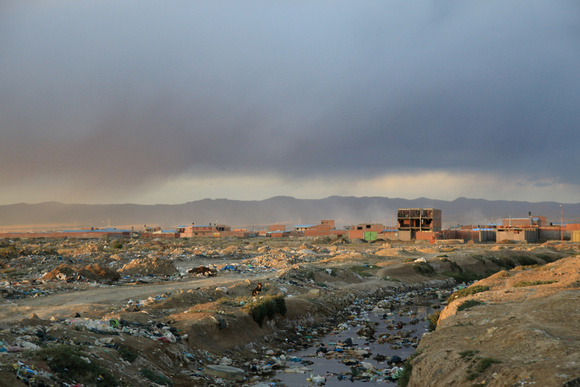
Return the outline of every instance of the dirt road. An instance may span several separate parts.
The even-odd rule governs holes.
[[[91,287],[83,291],[76,291],[45,296],[15,300],[11,303],[0,305],[0,314],[4,323],[20,321],[34,314],[43,319],[48,319],[54,316],[56,319],[73,317],[76,313],[83,315],[102,315],[112,310],[117,310],[131,300],[137,301],[168,292],[185,291],[201,288],[223,286],[227,287],[247,279],[253,282],[264,280],[272,276],[272,271],[262,273],[246,273],[242,275],[238,273],[229,273],[213,277],[194,278],[176,282],[166,282],[151,284],[127,284],[119,286],[107,286]]]

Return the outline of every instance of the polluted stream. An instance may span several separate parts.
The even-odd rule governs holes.
[[[421,298],[413,298],[413,301],[395,298],[393,303],[386,300],[375,302],[366,299],[354,301],[346,310],[347,319],[323,335],[319,335],[316,331],[306,331],[299,327],[297,334],[308,341],[309,348],[291,351],[275,360],[284,362],[284,367],[273,369],[267,380],[263,380],[258,386],[282,387],[287,386],[340,386],[344,385],[355,386],[379,385],[384,386],[396,386],[403,372],[404,361],[414,353],[421,337],[428,329],[428,317],[441,305],[438,297],[430,298],[422,296]],[[391,307],[394,303],[403,306]]]

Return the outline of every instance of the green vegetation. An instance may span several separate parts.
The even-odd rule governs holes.
[[[549,284],[559,282],[557,281],[543,281],[538,280],[534,281],[520,281],[513,285],[515,287],[524,287],[540,285]]]
[[[471,300],[464,301],[464,302],[457,307],[457,311],[462,311],[470,308],[476,306],[485,304],[483,302],[471,299]]]
[[[397,385],[401,387],[407,387],[408,384],[412,373],[412,362],[416,357],[420,355],[421,351],[417,351],[407,358],[403,366],[403,371],[400,377],[397,382]]]
[[[428,331],[431,332],[436,330],[437,325],[439,317],[441,313],[441,311],[435,311],[435,312],[428,316]]]
[[[476,371],[480,373],[484,372],[486,370],[493,364],[501,363],[502,362],[498,360],[493,358],[487,357],[479,360],[479,362],[476,368]]]
[[[485,265],[487,262],[484,257],[484,256],[477,254],[470,254],[470,258],[471,257],[477,260],[483,264]]]
[[[129,362],[132,362],[137,359],[138,355],[138,354],[134,352],[127,346],[122,345],[118,348],[118,352],[123,359]]]
[[[121,241],[117,241],[112,244],[112,248],[117,249],[122,249],[123,247],[123,243]]]
[[[255,302],[244,305],[244,310],[249,313],[256,322],[262,327],[265,319],[272,319],[276,313],[280,314],[284,316],[287,311],[284,296],[280,294],[273,296],[266,296]]]
[[[489,290],[489,286],[478,285],[474,285],[469,287],[458,290],[451,295],[448,299],[449,303],[457,299]]]
[[[460,352],[460,356],[463,360],[468,361],[474,358],[479,352],[478,350],[468,350]]]
[[[513,258],[522,266],[528,266],[537,265],[538,263],[535,259],[530,257],[526,255],[518,255]]]
[[[140,372],[144,377],[155,383],[159,385],[173,386],[173,382],[168,378],[161,374],[157,374],[151,370],[147,368],[143,368]]]
[[[488,259],[498,266],[505,269],[513,269],[516,265],[512,260],[507,258],[501,257],[489,257]]]
[[[365,270],[372,269],[373,269],[373,265],[359,265],[357,266],[353,266],[349,268],[350,271],[361,276],[362,277],[370,277],[373,275],[369,273]]]
[[[54,347],[48,347],[40,349],[36,354],[38,358],[45,361],[52,371],[56,373],[61,378],[70,382],[79,382],[89,386],[110,386],[117,385],[117,381],[115,377],[105,369],[101,367],[93,360],[89,362],[83,358],[85,355],[80,349],[64,345],[58,345]]]
[[[417,273],[421,275],[427,276],[432,275],[435,271],[435,270],[429,263],[423,262],[417,262],[413,264],[413,270]]]
[[[536,257],[548,263],[554,262],[561,258],[554,256],[553,256],[549,254],[542,253],[539,253],[535,254]]]
[[[490,357],[481,358],[476,355],[480,352],[477,350],[468,350],[460,352],[460,357],[466,362],[471,362],[468,367],[466,380],[473,380],[486,370],[493,364],[502,363],[498,360]],[[475,371],[473,368],[475,364]]]

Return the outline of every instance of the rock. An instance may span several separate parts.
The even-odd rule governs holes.
[[[244,370],[235,367],[220,365],[207,365],[205,368],[205,374],[208,375],[222,378],[235,381],[240,381],[240,382],[245,380],[245,374]]]
[[[394,355],[390,357],[387,363],[391,365],[393,364],[397,364],[402,362],[402,360],[399,356],[395,355]]]

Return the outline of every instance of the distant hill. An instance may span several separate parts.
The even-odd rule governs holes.
[[[529,213],[547,216],[549,222],[560,223],[560,203],[552,202],[493,201],[461,198],[451,201],[420,198],[411,200],[397,198],[375,197],[344,197],[334,196],[322,199],[298,199],[291,197],[279,196],[259,201],[243,201],[223,199],[208,199],[173,205],[109,204],[105,205],[67,204],[52,202],[33,204],[22,203],[9,205],[0,205],[0,228],[70,228],[111,226],[140,228],[144,225],[171,228],[179,225],[196,224],[222,223],[235,227],[244,227],[257,230],[271,224],[284,224],[291,226],[298,224],[316,224],[323,219],[334,219],[338,227],[364,222],[380,223],[390,226],[396,219],[397,208],[441,208],[444,227],[460,224],[482,224],[486,222],[500,222],[503,217],[527,217]],[[564,204],[564,222],[580,222],[580,204]]]

